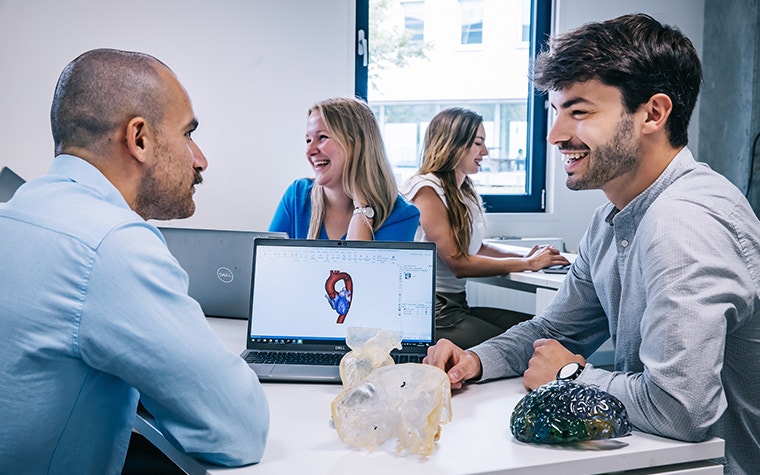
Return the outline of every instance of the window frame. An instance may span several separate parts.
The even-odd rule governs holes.
[[[532,82],[528,82],[527,107],[528,135],[526,143],[526,193],[518,195],[512,194],[481,194],[486,213],[542,213],[546,211],[547,153],[546,137],[548,132],[548,107],[545,95],[534,88]],[[368,44],[371,34],[368,30],[369,22],[369,0],[356,0],[355,95],[365,100],[368,96]],[[551,25],[552,0],[531,0],[530,44],[529,51],[530,61],[535,60],[537,54],[545,48],[549,38]]]

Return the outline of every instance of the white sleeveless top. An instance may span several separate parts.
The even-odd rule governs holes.
[[[447,201],[439,178],[433,174],[414,175],[400,187],[400,192],[408,201],[412,201],[418,192],[424,187],[431,187],[441,199],[444,205],[448,207]],[[486,231],[486,222],[482,207],[478,201],[466,200],[472,221],[472,230],[468,254],[476,254],[481,247]],[[441,258],[437,255],[436,272],[436,291],[441,292],[448,292],[455,293],[464,292],[467,278],[457,278]],[[421,225],[419,225],[415,236],[415,241],[428,241]]]

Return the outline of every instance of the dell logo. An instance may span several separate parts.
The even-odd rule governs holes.
[[[224,283],[231,283],[233,280],[234,276],[232,272],[228,268],[224,267],[220,267],[217,271],[217,278]]]

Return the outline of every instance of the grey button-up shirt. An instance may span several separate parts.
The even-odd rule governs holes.
[[[726,439],[727,473],[757,473],[760,453],[760,223],[743,194],[726,179],[695,159],[685,147],[655,182],[620,211],[608,204],[597,210],[580,245],[578,257],[561,288],[544,314],[474,348],[483,365],[483,380],[522,375],[532,354],[532,342],[539,338],[555,338],[573,352],[587,357],[610,336],[615,348],[614,372],[588,366],[578,380],[610,392],[625,404],[631,421],[639,430],[692,442],[714,436]]]

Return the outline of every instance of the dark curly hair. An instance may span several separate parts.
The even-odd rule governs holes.
[[[540,91],[561,90],[575,83],[596,79],[607,85],[618,88],[621,92],[626,110],[631,114],[655,94],[662,93],[668,95],[673,103],[673,109],[666,125],[669,140],[674,147],[686,146],[688,139],[688,126],[702,82],[702,74],[700,61],[692,42],[677,29],[660,23],[647,14],[629,14],[603,22],[589,23],[571,31],[550,39],[549,49],[542,52],[537,58],[533,68],[533,82]]]

